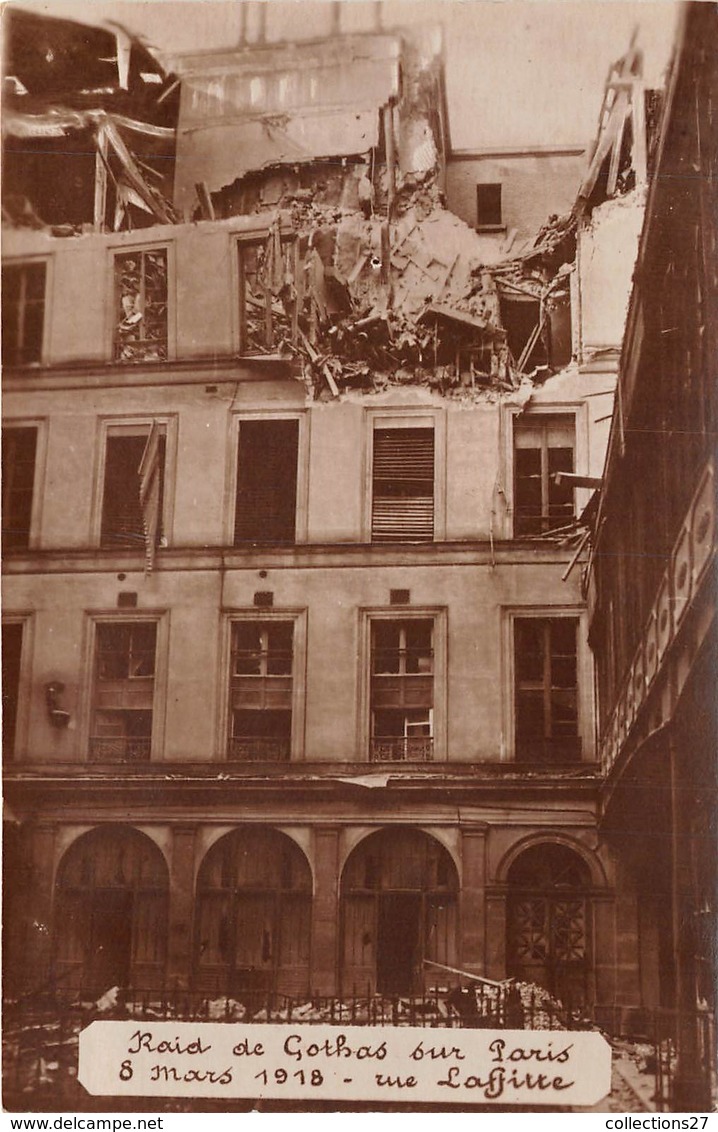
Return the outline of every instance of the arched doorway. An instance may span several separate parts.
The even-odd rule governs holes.
[[[303,994],[309,990],[309,969],[312,881],[310,868],[304,854],[289,837],[277,831],[264,828],[248,828],[235,831],[221,838],[208,852],[200,868],[198,879],[195,947],[197,984],[200,989],[227,994],[240,1000],[269,991],[287,994]]]
[[[585,1004],[588,996],[590,915],[590,875],[587,865],[575,851],[562,844],[542,843],[526,849],[511,866],[508,875],[509,891],[507,915],[507,954],[509,974],[520,980],[540,984],[569,1007]]]
[[[455,966],[456,957],[458,876],[450,854],[429,835],[415,829],[387,829],[369,836],[351,854],[344,869],[341,888],[342,924],[342,981],[344,991],[362,993],[367,989],[388,995],[417,993],[437,978],[437,971],[425,965],[424,959]]]
[[[92,995],[100,994],[114,986],[129,987],[138,990],[159,988],[163,983],[166,952],[168,897],[168,870],[160,850],[146,835],[127,827],[110,827],[92,831],[80,837],[67,851],[60,864],[55,889],[54,937],[56,974],[59,986]]]

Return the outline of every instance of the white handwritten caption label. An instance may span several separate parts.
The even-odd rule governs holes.
[[[610,1091],[611,1050],[602,1035],[591,1032],[465,1030],[314,1025],[207,1023],[139,1023],[95,1021],[80,1034],[78,1079],[91,1095],[253,1098],[260,1099],[431,1102],[436,1103],[585,1106],[597,1103]]]

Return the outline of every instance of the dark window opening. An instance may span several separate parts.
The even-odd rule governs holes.
[[[575,515],[573,486],[569,483],[556,484],[556,472],[574,472],[574,443],[575,431],[574,418],[566,416],[544,416],[522,421],[516,421],[514,425],[514,537],[539,534],[570,524]]]
[[[296,511],[299,420],[276,420],[240,421],[239,429],[238,475],[234,543],[238,545],[245,543],[277,543],[294,544],[296,536]]]
[[[243,761],[288,761],[291,753],[293,678],[293,623],[278,621],[249,621],[236,623],[232,626],[231,707],[231,729],[228,758]]]
[[[4,757],[9,760],[13,757],[15,748],[19,693],[23,629],[22,623],[8,623],[2,625],[2,740]]]
[[[477,197],[477,228],[494,228],[503,226],[502,209],[502,183],[477,183],[476,189]]]
[[[571,761],[579,758],[581,749],[578,722],[577,618],[517,618],[514,623],[515,696],[516,730],[516,760],[536,763]]]
[[[372,525],[371,536],[373,542],[399,542],[432,541],[434,536],[434,428],[376,428],[374,432],[373,465]]]
[[[157,494],[143,503],[141,499],[141,487],[140,466],[147,447],[150,429],[139,435],[108,435],[106,443],[105,473],[100,544],[104,549],[126,547],[140,549],[146,545],[149,526],[155,530],[155,543],[159,545],[162,535],[162,517],[164,492],[165,436],[160,434],[157,441]],[[151,507],[157,512],[152,520],[147,510]]]
[[[90,754],[92,761],[132,763],[146,761],[150,758],[153,720],[154,684],[157,626],[155,622],[119,622],[98,624],[96,629],[95,668]]]
[[[114,261],[115,283],[115,329],[114,352],[115,360],[124,363],[163,361],[168,357],[168,269],[166,248],[117,254]]]
[[[377,620],[372,622],[371,657],[371,724],[370,761],[430,761],[433,757],[433,622],[429,620],[413,620],[399,621]]]
[[[37,442],[37,429],[33,427],[10,427],[2,429],[2,531],[4,550],[25,549],[29,547],[32,514]]]
[[[3,314],[2,359],[4,365],[24,365],[41,363],[42,357],[46,279],[46,264],[37,262],[2,266]]]

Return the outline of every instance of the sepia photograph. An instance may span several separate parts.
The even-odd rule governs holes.
[[[712,1113],[717,1105],[718,686],[715,555],[718,370],[718,6],[705,0],[16,0],[2,6],[2,383],[3,1105],[5,1113]]]

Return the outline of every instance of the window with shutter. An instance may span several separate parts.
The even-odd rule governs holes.
[[[401,542],[432,541],[434,536],[434,429],[429,427],[409,428],[378,428],[374,429],[372,492],[372,513],[371,536],[373,542]]]
[[[162,538],[162,516],[164,500],[165,437],[162,426],[141,426],[128,432],[123,425],[117,433],[109,432],[106,441],[105,466],[100,544],[104,548],[147,548],[148,530],[152,541],[152,551]],[[153,451],[151,463],[147,460],[148,439],[151,435],[153,439]]]
[[[556,472],[574,472],[575,418],[571,415],[537,415],[514,422],[514,536],[535,535],[566,525],[575,517],[574,490],[570,484],[554,482]]]
[[[269,420],[241,420],[239,426],[239,442],[236,511],[235,518],[235,545],[246,543],[294,543],[296,536],[296,512],[299,423],[298,419],[273,419]]]

